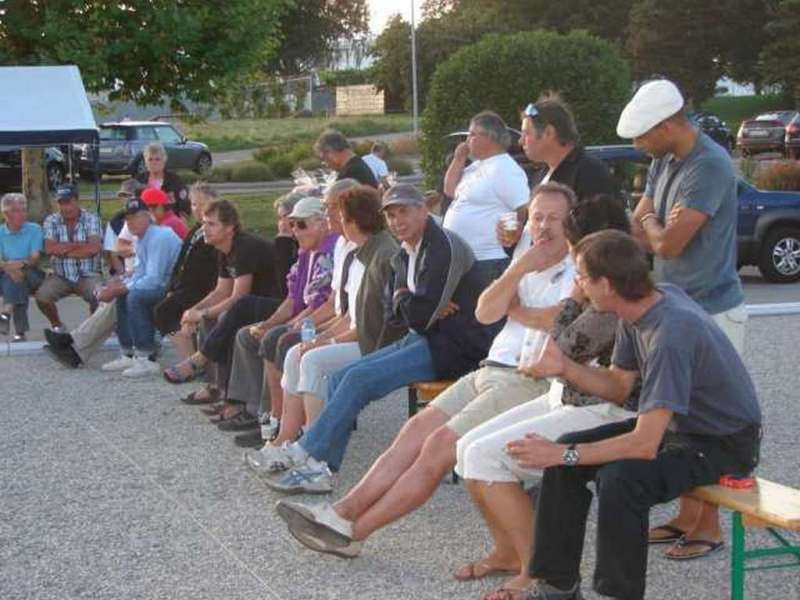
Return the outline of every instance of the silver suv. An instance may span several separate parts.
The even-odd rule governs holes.
[[[168,157],[167,168],[171,170],[188,169],[204,176],[212,167],[212,159],[208,146],[202,143],[187,140],[186,136],[169,123],[157,121],[122,121],[100,124],[99,169],[101,174],[128,174],[135,175],[146,171],[142,154],[145,147],[150,143],[158,141],[165,147]],[[94,147],[82,144],[79,148],[80,172],[92,176],[94,172]]]

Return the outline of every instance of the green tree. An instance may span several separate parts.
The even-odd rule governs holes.
[[[402,19],[401,15],[395,15],[390,18],[381,34],[377,37],[373,46],[372,53],[376,59],[373,69],[374,75],[374,83],[378,89],[384,91],[386,106],[388,110],[400,110],[406,108],[412,89],[411,83],[410,24]]]
[[[504,35],[494,34],[473,45],[461,49],[438,67],[432,81],[423,117],[422,166],[431,179],[427,183],[433,186],[445,167],[444,160],[448,147],[444,136],[449,132],[466,129],[470,117],[484,109],[496,110],[511,126],[517,126],[521,109],[546,90],[559,91],[573,109],[583,143],[609,143],[616,139],[615,127],[619,114],[630,93],[630,80],[628,67],[617,48],[611,43],[582,32],[574,32],[564,35],[546,31],[536,31]]]
[[[0,5],[0,64],[75,64],[79,66],[86,86],[90,91],[109,91],[111,99],[123,99],[146,103],[158,103],[164,95],[171,97],[176,105],[184,98],[200,101],[210,101],[226,81],[270,60],[279,48],[281,19],[291,0],[227,0],[223,3],[204,0],[96,0],[89,2],[74,0],[51,0],[47,2],[33,2],[29,0],[4,0]]]
[[[791,96],[796,106],[800,107],[800,36],[798,36],[798,27],[800,27],[800,0],[778,0],[770,4],[769,11],[769,20],[766,27],[767,39],[761,56],[762,60],[762,72],[767,83],[776,83],[782,85],[786,94]]]

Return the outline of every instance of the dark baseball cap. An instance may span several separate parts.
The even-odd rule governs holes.
[[[135,179],[131,178],[122,182],[120,189],[117,193],[118,198],[123,199],[141,195],[141,192],[147,187]]]
[[[58,202],[66,201],[75,199],[76,201],[79,197],[78,186],[74,184],[65,184],[57,188],[56,194],[56,198]]]
[[[415,186],[410,184],[401,183],[393,186],[386,191],[383,196],[381,210],[385,209],[390,206],[396,205],[419,206],[426,206],[424,196]]]
[[[148,207],[146,203],[140,198],[136,197],[131,197],[126,202],[124,211],[126,216],[132,215],[136,214],[140,212],[148,212]]]

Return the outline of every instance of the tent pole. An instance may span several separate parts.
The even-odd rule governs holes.
[[[96,210],[99,217],[101,213],[99,182],[100,180],[99,163],[99,143],[94,144],[93,160],[94,164],[94,185]]]

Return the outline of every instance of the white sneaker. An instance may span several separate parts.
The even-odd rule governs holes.
[[[138,357],[134,359],[134,364],[122,372],[122,376],[128,378],[135,378],[151,376],[160,374],[161,370],[159,364],[144,357]]]
[[[123,371],[133,366],[134,364],[134,357],[124,355],[116,359],[101,366],[101,370],[107,372],[119,371]]]
[[[362,542],[352,540],[352,523],[344,519],[337,514],[330,503],[326,503],[319,505],[309,505],[281,500],[276,504],[277,512],[286,522],[292,535],[299,541],[311,549],[320,552],[332,554],[344,558],[354,558],[358,556],[362,548]]]
[[[243,459],[246,465],[255,472],[264,474],[275,473],[285,471],[291,468],[297,464],[294,455],[291,451],[289,442],[285,442],[280,446],[274,446],[268,443],[260,450],[248,450],[244,452]]]

